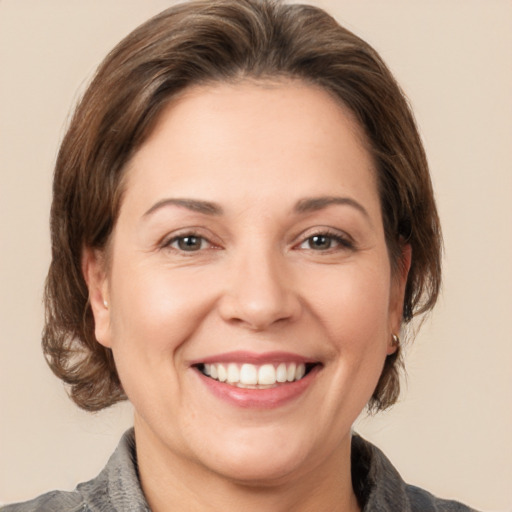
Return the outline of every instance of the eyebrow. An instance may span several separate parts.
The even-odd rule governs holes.
[[[218,216],[223,214],[223,209],[219,204],[212,202],[201,200],[182,198],[167,198],[159,201],[144,213],[143,217],[146,217],[158,210],[170,206],[176,206],[188,209],[192,211],[208,215]],[[335,204],[352,206],[369,218],[367,210],[358,202],[350,197],[328,196],[321,196],[319,197],[305,198],[298,201],[294,208],[295,212],[300,214],[309,213],[321,210]]]
[[[356,209],[369,219],[370,217],[368,211],[358,202],[350,197],[328,196],[322,196],[320,197],[305,198],[298,201],[295,206],[295,211],[298,213],[309,213],[321,210],[331,205],[347,205]]]
[[[221,206],[215,203],[207,201],[183,198],[168,198],[160,200],[156,203],[148,210],[144,213],[143,217],[147,217],[159,209],[170,206],[176,206],[188,209],[192,211],[208,215],[215,215],[213,216],[221,215],[223,211]]]

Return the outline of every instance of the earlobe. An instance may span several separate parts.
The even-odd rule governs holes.
[[[90,248],[84,248],[82,255],[82,272],[88,288],[90,306],[93,314],[95,326],[95,336],[98,342],[106,347],[111,348],[110,325],[110,316],[107,272],[104,252]]]
[[[398,334],[392,333],[391,336],[390,344],[388,346],[387,355],[389,356],[393,354],[399,350],[401,342],[400,338]]]

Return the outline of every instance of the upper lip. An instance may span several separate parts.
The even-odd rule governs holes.
[[[294,353],[278,351],[259,353],[244,351],[233,351],[222,353],[191,361],[190,364],[192,366],[201,364],[224,363],[246,363],[258,365],[273,363],[310,363],[319,363],[320,361],[300,355]]]

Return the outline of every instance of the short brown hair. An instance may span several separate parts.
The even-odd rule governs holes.
[[[88,291],[81,268],[81,256],[85,247],[104,249],[113,230],[121,203],[123,174],[130,159],[149,135],[159,114],[175,94],[192,85],[250,79],[293,78],[321,86],[335,96],[355,114],[366,134],[376,167],[385,233],[391,261],[395,268],[400,262],[401,246],[405,241],[412,246],[412,262],[406,287],[403,314],[404,323],[431,309],[436,301],[440,285],[441,235],[426,158],[413,116],[403,94],[387,67],[373,48],[339,24],[320,8],[304,5],[287,5],[277,0],[197,0],[172,7],[146,22],[121,41],[105,59],[77,107],[61,146],[56,163],[51,214],[52,258],[45,289],[46,322],[43,334],[43,350],[53,372],[69,385],[71,398],[84,410],[99,410],[126,398],[118,377],[111,351],[98,343],[94,335],[94,320],[88,300]],[[378,385],[369,404],[371,409],[384,409],[398,398],[400,357],[397,353],[387,359]]]

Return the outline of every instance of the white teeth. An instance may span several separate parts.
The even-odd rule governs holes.
[[[247,363],[241,365],[234,363],[225,364],[213,363],[203,365],[203,373],[213,379],[240,387],[249,388],[258,386],[263,387],[270,387],[274,386],[278,383],[293,382],[302,379],[306,373],[306,365],[303,363],[298,364],[294,363],[280,363],[276,365],[268,363],[260,366]]]
[[[218,380],[221,382],[225,382],[227,379],[227,371],[224,365],[220,364],[217,367],[218,376]]]
[[[232,383],[236,383],[240,381],[240,372],[237,364],[232,363],[228,364],[227,373],[227,382]]]
[[[240,371],[240,383],[247,385],[254,385],[258,383],[258,371],[255,365],[249,364],[243,364]]]
[[[265,385],[272,385],[276,383],[276,370],[272,364],[265,364],[259,368],[258,373],[258,384]]]
[[[294,363],[292,363],[288,366],[287,371],[287,381],[289,382],[291,382],[296,379],[295,378],[296,368],[296,364]]]
[[[296,369],[295,378],[295,380],[300,380],[305,374],[305,365],[303,364],[299,364]]]
[[[276,372],[276,381],[280,383],[283,383],[287,381],[287,371],[286,364],[282,363],[278,365]]]

